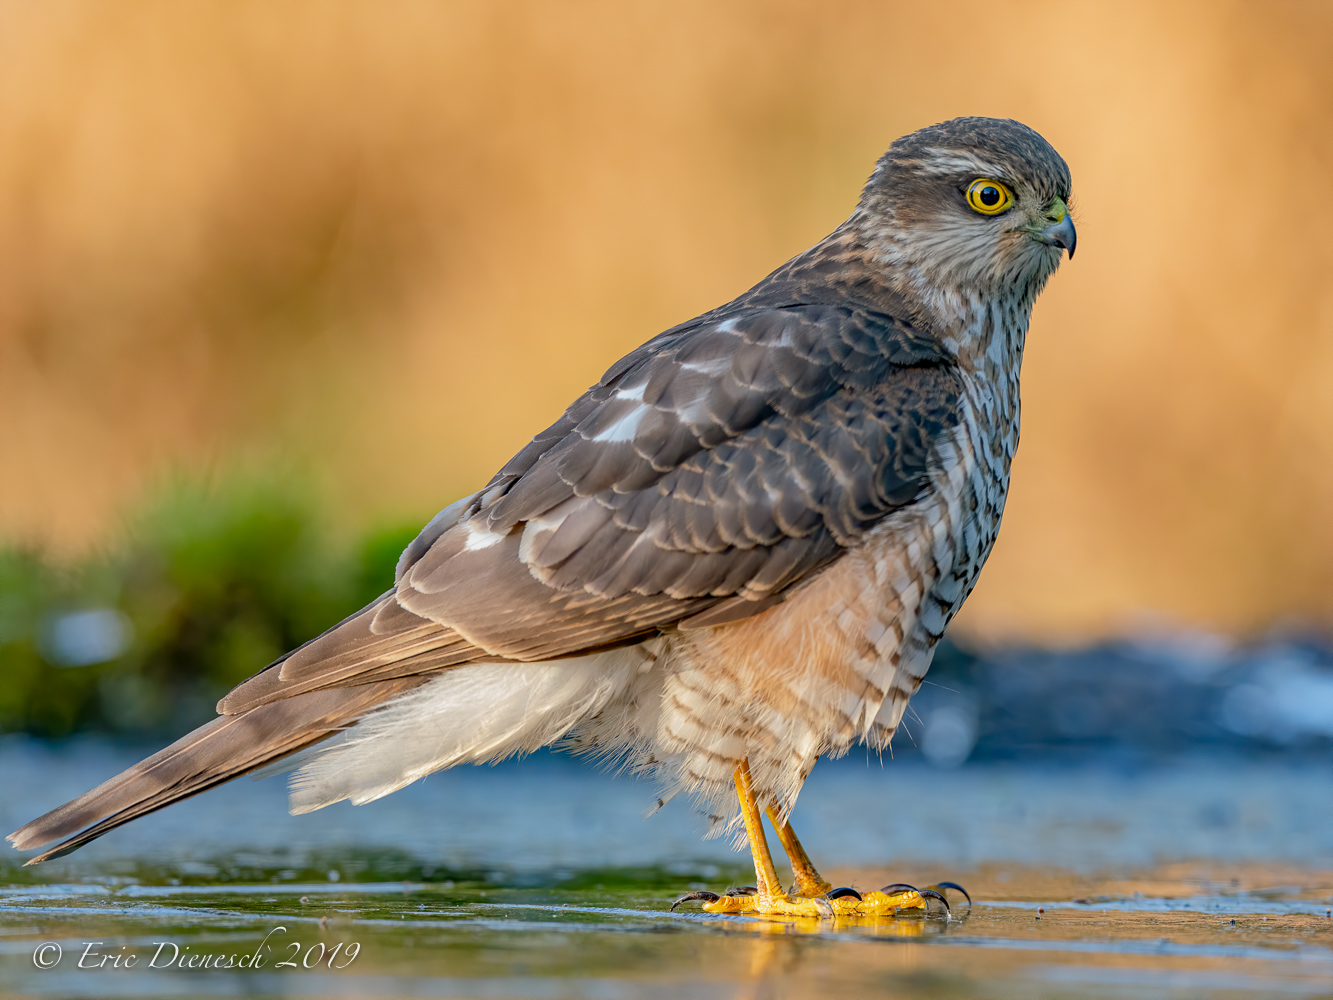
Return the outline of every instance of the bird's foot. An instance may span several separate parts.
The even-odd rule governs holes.
[[[953,889],[962,893],[971,909],[970,897],[962,887],[952,882],[944,882],[921,889],[902,883],[892,884],[880,890],[862,894],[851,888],[835,888],[810,898],[783,892],[765,894],[752,887],[731,888],[722,894],[701,891],[684,894],[673,903],[672,910],[685,901],[699,900],[705,912],[721,914],[748,914],[761,916],[812,917],[846,917],[891,916],[903,911],[922,911],[922,915],[953,917],[944,889]]]

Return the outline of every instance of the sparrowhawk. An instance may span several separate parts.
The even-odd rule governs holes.
[[[930,126],[896,140],[876,165],[855,209],[830,235],[727,304],[665,331],[624,357],[478,491],[441,510],[400,556],[394,587],[374,602],[239,685],[218,703],[218,719],[9,836],[20,850],[66,838],[28,863],[62,855],[138,816],[293,754],[292,810],[304,813],[344,799],[367,803],[438,769],[563,745],[657,775],[668,795],[687,791],[748,835],[759,884],[746,894],[698,894],[710,911],[786,914],[879,913],[924,903],[933,892],[895,884],[878,893],[828,892],[786,820],[818,756],[840,756],[856,741],[886,747],[930,664],[935,646],[974,585],[998,532],[1019,432],[1019,369],[1033,302],[1074,242],[1068,166],[1038,133],[1015,121],[971,117]],[[789,894],[780,887],[762,829],[766,811],[791,859],[797,881]]]

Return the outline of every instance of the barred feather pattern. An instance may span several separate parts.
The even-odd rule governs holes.
[[[576,749],[655,775],[663,785],[662,801],[684,792],[697,797],[714,822],[714,832],[742,833],[729,781],[737,759],[748,758],[756,790],[788,813],[819,756],[841,756],[859,740],[880,751],[888,747],[912,695],[919,689],[944,630],[970,593],[997,536],[1019,432],[1018,374],[1028,311],[1021,295],[1006,304],[973,299],[965,304],[971,342],[984,344],[965,380],[958,429],[937,444],[930,487],[923,499],[883,519],[863,542],[778,607],[742,622],[665,636],[656,651],[658,666],[595,716],[580,723],[567,742]]]
[[[930,487],[921,499],[882,520],[865,540],[782,604],[745,620],[707,628],[670,631],[635,645],[591,655],[530,663],[479,663],[458,667],[374,712],[352,729],[309,751],[292,782],[292,810],[306,812],[345,798],[360,805],[445,766],[493,761],[555,743],[659,780],[661,802],[685,792],[698,799],[719,832],[740,830],[730,783],[736,760],[748,757],[756,789],[787,813],[819,756],[842,756],[858,739],[879,750],[888,747],[912,695],[919,689],[943,631],[972,589],[997,535],[1018,435],[1018,376],[1026,314],[1019,301],[1004,309],[976,301],[967,304],[973,342],[1001,341],[1001,349],[981,352],[963,383],[959,424],[934,450]]]

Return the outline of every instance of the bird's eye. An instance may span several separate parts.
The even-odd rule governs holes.
[[[1013,203],[1013,196],[1009,189],[1001,182],[985,178],[980,178],[973,181],[966,190],[967,202],[973,210],[986,215],[996,215],[1008,209]]]

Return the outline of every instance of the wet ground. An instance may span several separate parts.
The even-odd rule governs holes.
[[[961,881],[977,905],[955,901],[954,918],[791,923],[668,911],[671,898],[688,889],[753,880],[725,841],[699,839],[706,825],[680,801],[645,819],[652,786],[606,775],[566,757],[542,755],[526,762],[446,772],[375,804],[287,816],[281,779],[236,783],[122,829],[72,856],[34,869],[0,866],[0,984],[6,997],[292,996],[455,997],[787,997],[896,994],[929,997],[1333,997],[1333,763],[1206,756],[1155,761],[1110,757],[1073,763],[971,763],[950,771],[915,762],[854,759],[819,764],[803,795],[793,822],[833,881],[869,890],[888,882]],[[134,758],[134,751],[90,742],[55,749],[13,739],[0,743],[1,819],[7,830],[99,781]]]

